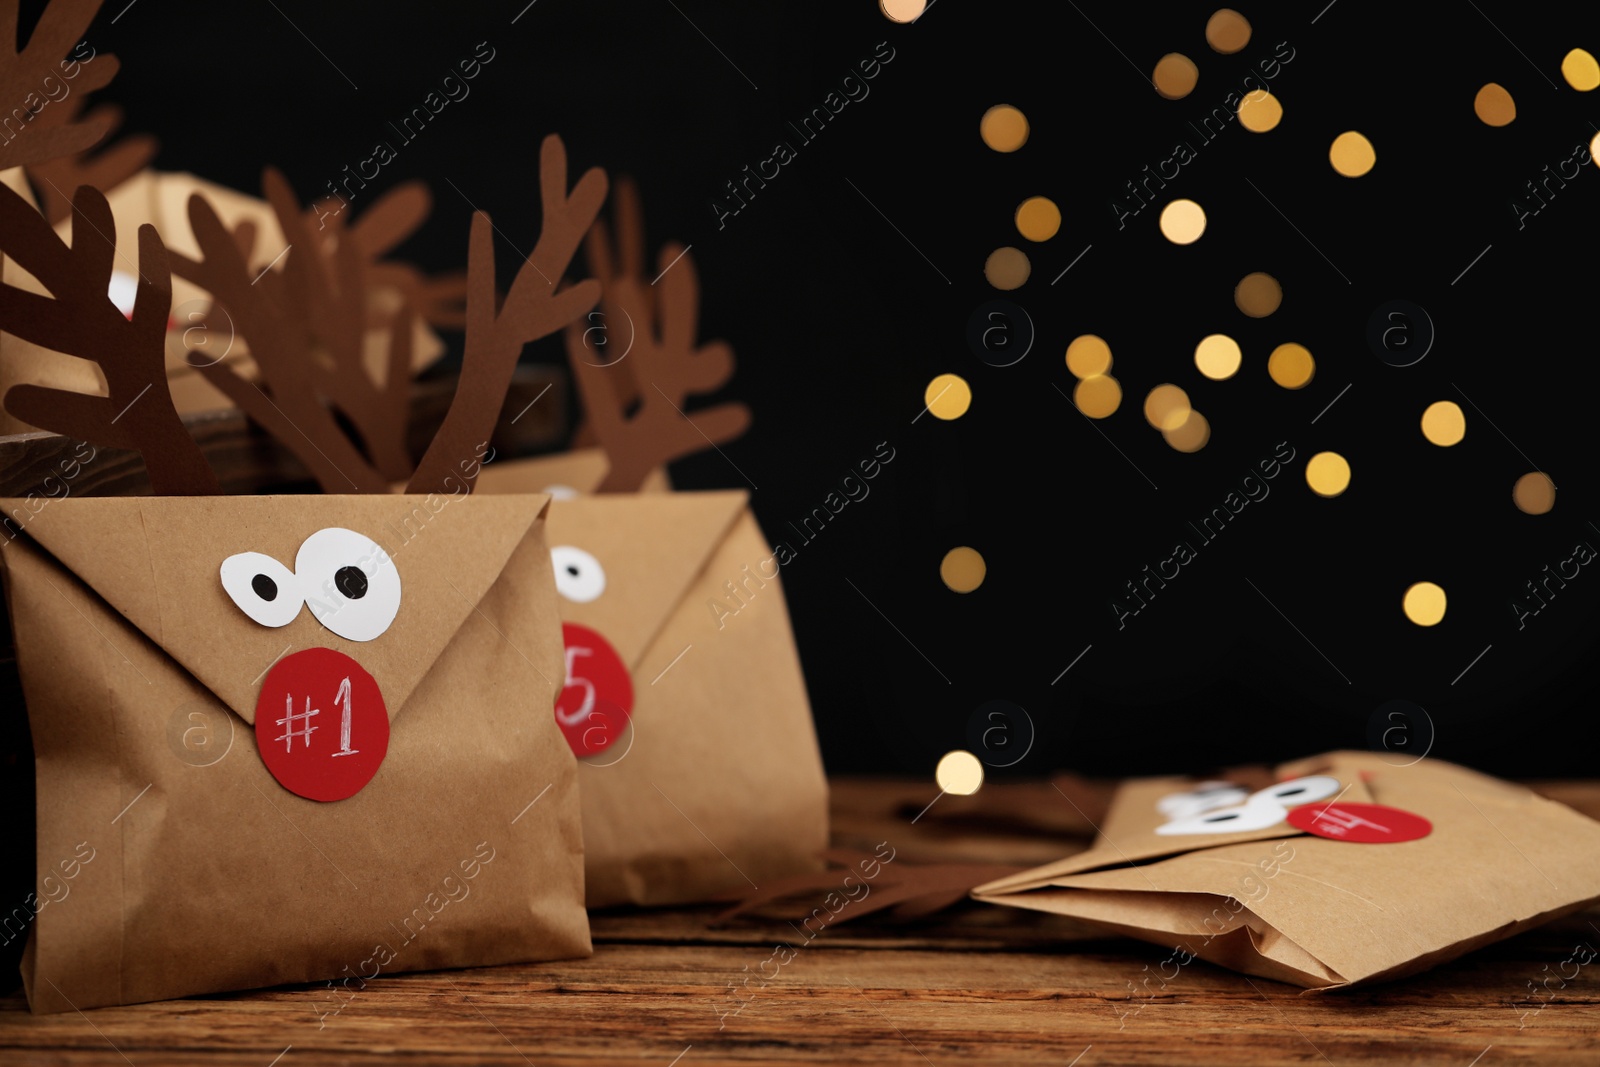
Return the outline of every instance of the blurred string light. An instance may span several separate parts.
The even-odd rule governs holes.
[[[1282,120],[1284,110],[1280,101],[1267,90],[1256,90],[1246,95],[1240,104],[1237,113],[1240,124],[1249,131],[1259,133],[1268,132],[1276,128]]]
[[[1265,318],[1278,310],[1282,300],[1282,290],[1278,281],[1271,275],[1264,272],[1253,272],[1243,277],[1235,288],[1234,298],[1236,305],[1242,313],[1253,318]]]
[[[1080,379],[1108,373],[1112,365],[1112,354],[1108,343],[1097,335],[1087,334],[1075,338],[1069,345],[1066,352],[1066,364],[1070,372]]]
[[[1474,113],[1484,123],[1492,127],[1503,127],[1511,123],[1516,117],[1516,106],[1511,94],[1497,83],[1490,82],[1480,88],[1473,101]]]
[[[959,418],[968,411],[972,398],[971,390],[967,382],[957,374],[940,374],[931,380],[925,389],[925,407],[937,418],[947,421]]]
[[[1024,238],[1034,242],[1042,242],[1054,237],[1059,230],[1061,222],[1061,212],[1053,201],[1043,196],[1033,196],[1022,202],[1015,212],[1015,224],[1018,231]]]
[[[1290,342],[1278,345],[1269,356],[1268,372],[1273,381],[1283,388],[1297,390],[1310,383],[1315,373],[1315,361],[1308,349],[1297,343]]]
[[[1308,460],[1305,470],[1305,477],[1308,485],[1314,493],[1325,498],[1337,497],[1348,489],[1351,479],[1351,469],[1347,460],[1340,454],[1330,451],[1323,451],[1313,456]]]
[[[1340,134],[1332,143],[1329,154],[1330,161],[1335,171],[1344,176],[1354,178],[1363,176],[1371,171],[1376,161],[1375,151],[1370,141],[1360,132],[1351,130]]]
[[[1407,618],[1416,625],[1426,627],[1438,624],[1445,616],[1447,605],[1447,597],[1441,586],[1429,581],[1420,581],[1408,587],[1403,596],[1402,607]]]
[[[1147,395],[1143,410],[1146,419],[1152,427],[1160,431],[1176,430],[1184,425],[1191,413],[1189,398],[1183,389],[1173,384],[1161,384],[1152,389]]]
[[[1206,215],[1198,203],[1189,199],[1178,199],[1171,202],[1162,210],[1159,221],[1160,230],[1165,237],[1174,244],[1187,245],[1194,243],[1202,236],[1206,227]]]
[[[986,261],[984,268],[985,277],[994,288],[1002,290],[1013,290],[1022,286],[1031,274],[1031,264],[1026,254],[1019,249],[1009,246],[1004,246],[993,251]]]
[[[1600,65],[1592,54],[1581,48],[1574,48],[1562,59],[1561,70],[1562,76],[1572,88],[1584,92],[1591,91],[1600,86]]]
[[[981,586],[986,576],[986,563],[981,554],[971,547],[961,546],[948,551],[941,562],[939,575],[946,586],[956,593],[969,593]]]
[[[926,0],[880,0],[880,8],[885,17],[892,21],[899,23],[909,23],[915,21],[927,8]]]
[[[1214,51],[1223,54],[1233,54],[1242,50],[1249,42],[1252,32],[1251,25],[1243,15],[1231,8],[1221,8],[1214,12],[1207,21],[1205,32],[1207,42]]]
[[[1111,375],[1091,375],[1080,381],[1074,390],[1073,399],[1079,410],[1090,418],[1101,419],[1108,417],[1120,407],[1122,396],[1120,385]]]
[[[1209,379],[1219,381],[1228,379],[1237,373],[1242,363],[1242,353],[1238,344],[1229,336],[1222,334],[1211,334],[1202,339],[1196,347],[1194,355],[1195,365],[1202,375]]]
[[[1029,122],[1021,110],[1009,104],[999,104],[987,109],[980,122],[980,135],[985,144],[995,151],[1003,153],[1015,152],[1026,143],[1030,130]]]
[[[1176,428],[1163,431],[1163,438],[1169,446],[1180,452],[1189,453],[1197,452],[1209,442],[1210,434],[1210,424],[1200,412],[1191,409],[1183,424]]]
[[[1157,92],[1166,99],[1175,100],[1185,97],[1191,93],[1197,84],[1199,72],[1194,62],[1184,55],[1175,52],[1164,55],[1157,63],[1152,74],[1152,81]]]
[[[984,775],[982,763],[971,753],[964,750],[955,750],[948,753],[939,760],[935,772],[936,783],[943,793],[960,796],[974,795],[982,786]]]
[[[1456,403],[1447,400],[1434,402],[1426,408],[1421,418],[1421,427],[1424,437],[1433,444],[1443,447],[1450,447],[1460,442],[1464,438],[1465,426],[1464,412]]]
[[[1530,515],[1542,515],[1547,513],[1554,507],[1556,488],[1549,476],[1542,472],[1531,472],[1521,476],[1513,486],[1513,501],[1518,509]]]

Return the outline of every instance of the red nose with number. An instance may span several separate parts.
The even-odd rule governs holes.
[[[620,656],[609,642],[596,631],[574,623],[563,623],[566,667],[565,685],[555,704],[555,717],[570,746],[579,758],[596,755],[606,750],[623,735],[629,722],[634,696],[630,675]]]
[[[278,782],[293,793],[316,801],[337,801],[355,795],[374,777],[386,754],[391,726],[377,681],[353,659],[332,649],[311,648],[286,657],[271,669],[263,685],[256,709],[255,733],[262,760]]]

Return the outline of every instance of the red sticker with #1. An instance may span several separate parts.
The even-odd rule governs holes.
[[[563,623],[566,673],[564,686],[555,704],[555,718],[576,756],[582,758],[599,754],[622,736],[629,722],[634,698],[632,682],[626,666],[612,645],[598,632],[576,623]]]
[[[1290,810],[1286,821],[1297,828],[1328,839],[1362,843],[1396,843],[1416,840],[1428,836],[1433,828],[1431,822],[1425,818],[1405,810],[1383,805],[1347,802],[1328,803],[1310,803]]]
[[[389,718],[377,681],[353,659],[329,648],[311,648],[289,655],[274,666],[264,682],[256,708],[255,733],[262,760],[279,783],[296,795],[319,801],[337,801],[355,795],[373,778],[386,754],[390,730]]]

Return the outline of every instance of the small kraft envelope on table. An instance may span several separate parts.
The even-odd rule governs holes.
[[[548,498],[469,496],[523,344],[559,330],[598,299],[592,280],[562,289],[542,279],[561,277],[605,195],[605,174],[592,169],[567,194],[566,159],[559,138],[546,138],[541,155],[543,226],[537,246],[497,308],[490,221],[474,213],[469,254],[468,352],[453,405],[401,496],[371,455],[405,424],[409,385],[405,328],[396,329],[388,379],[357,394],[347,377],[361,367],[332,370],[314,365],[313,345],[284,324],[317,320],[285,309],[360,282],[361,265],[303,234],[307,220],[282,178],[268,172],[268,189],[293,248],[271,271],[254,278],[235,242],[202,196],[188,209],[202,258],[174,267],[203,278],[247,338],[271,397],[220,363],[202,371],[285,446],[294,450],[330,495],[216,496],[218,483],[163,387],[170,256],[153,226],[140,227],[138,300],[125,318],[107,294],[115,227],[105,197],[89,186],[75,195],[71,243],[64,243],[25,199],[0,188],[0,248],[42,285],[49,297],[0,285],[0,329],[59,352],[96,361],[106,374],[105,396],[21,384],[4,403],[19,419],[100,446],[142,453],[155,496],[137,498],[65,498],[33,511],[7,500],[0,552],[37,766],[37,870],[48,875],[70,859],[75,870],[70,897],[38,910],[22,964],[28,998],[37,1013],[317,980],[346,991],[384,972],[521,962],[588,955],[575,759],[548,711],[559,693],[564,664],[544,517]],[[329,376],[344,374],[336,403],[358,429],[366,451],[341,431],[326,400]]]
[[[731,376],[734,356],[726,343],[696,343],[698,287],[692,258],[672,244],[660,251],[658,285],[649,285],[638,202],[631,183],[619,180],[615,202],[620,247],[614,257],[604,224],[597,222],[586,244],[591,271],[602,281],[601,309],[567,328],[568,353],[593,433],[604,450],[487,464],[480,478],[480,492],[552,490],[548,527],[566,646],[566,681],[554,713],[579,759],[588,904],[668,905],[712,900],[775,878],[819,869],[828,840],[827,785],[778,571],[785,558],[764,539],[743,492],[667,492],[664,463],[739,435],[750,421],[743,404],[725,403],[684,414],[688,393],[710,393]]]
[[[1257,790],[1224,781],[1145,779],[1126,782],[1113,801],[1100,836],[1086,853],[977,887],[976,899],[1071,916],[1122,934],[1173,948],[1178,965],[1196,957],[1247,973],[1319,990],[1407,977],[1600,900],[1600,823],[1527,789],[1432,758],[1400,763],[1395,754],[1340,751],[1279,766],[1276,783]]]

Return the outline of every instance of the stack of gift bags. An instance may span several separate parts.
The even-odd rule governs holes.
[[[738,404],[691,410],[689,397],[718,389],[734,370],[728,346],[699,342],[694,263],[669,244],[649,279],[636,194],[619,195],[613,228],[598,223],[609,181],[595,168],[570,183],[565,150],[554,134],[539,146],[540,239],[511,278],[496,278],[490,217],[473,214],[464,278],[431,279],[386,257],[427,215],[426,192],[405,186],[360,212],[300,201],[283,175],[267,169],[259,199],[146,167],[154,148],[138,139],[93,152],[116,118],[82,102],[117,69],[114,57],[72,58],[98,2],[56,0],[0,79],[18,84],[79,68],[71,102],[40,110],[26,134],[0,145],[0,376],[7,431],[59,433],[78,460],[64,491],[5,499],[0,561],[37,769],[37,870],[72,870],[71,905],[34,910],[21,970],[32,1009],[53,1012],[263,986],[580,956],[591,951],[586,907],[692,903],[814,867],[827,838],[826,785],[781,587],[744,492],[672,492],[663,464],[743,432],[750,415]],[[563,332],[595,447],[530,461],[501,457],[490,445],[525,346]],[[322,493],[227,496],[184,415],[232,405],[312,474]],[[406,446],[414,374],[444,351],[432,326],[465,331],[455,396],[420,457]],[[94,496],[72,477],[120,452],[142,456],[147,494]],[[706,608],[741,589],[737,619]]]

